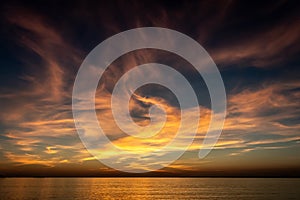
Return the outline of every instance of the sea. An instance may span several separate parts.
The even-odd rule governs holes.
[[[0,178],[0,199],[7,200],[32,200],[39,199],[46,200],[50,199],[55,200],[79,200],[90,199],[94,200],[111,199],[131,199],[136,200],[140,199],[144,200],[169,199],[173,200],[182,199],[204,199],[217,200],[221,199],[236,200],[274,200],[278,199],[283,200],[300,200],[300,178]]]

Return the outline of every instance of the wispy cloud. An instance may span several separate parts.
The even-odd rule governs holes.
[[[86,150],[77,135],[72,118],[71,103],[71,91],[75,75],[84,53],[79,50],[68,41],[68,35],[54,26],[47,18],[24,9],[20,9],[14,12],[5,13],[10,26],[17,28],[18,39],[15,41],[30,52],[29,56],[38,57],[40,61],[32,62],[32,58],[23,58],[25,73],[18,78],[25,84],[21,87],[1,89],[0,97],[2,108],[0,115],[2,131],[0,148],[7,162],[13,165],[41,165],[52,167],[62,164],[87,163],[95,159]],[[221,138],[214,148],[218,150],[233,150],[226,152],[226,156],[236,157],[256,151],[262,151],[268,149],[284,149],[299,144],[299,91],[300,85],[299,81],[285,80],[271,82],[263,81],[260,87],[254,88],[245,86],[241,92],[229,91],[228,100],[228,114]],[[165,55],[155,56],[153,52],[141,51],[122,57],[111,65],[100,82],[96,96],[96,106],[98,119],[103,129],[114,144],[123,149],[139,154],[139,159],[148,159],[149,165],[138,166],[134,161],[128,165],[147,169],[153,165],[162,164],[143,155],[169,143],[177,132],[179,127],[181,118],[180,109],[172,100],[175,96],[163,94],[169,98],[164,99],[156,96],[146,96],[138,92],[131,98],[129,109],[136,124],[145,125],[149,124],[149,105],[157,104],[161,105],[168,115],[167,121],[162,130],[151,138],[141,139],[130,136],[124,133],[117,127],[111,112],[111,95],[114,85],[119,78],[130,69],[140,64],[174,58]],[[264,67],[272,68],[297,54],[300,30],[297,21],[284,20],[277,24],[260,29],[254,34],[250,36],[240,35],[235,42],[229,44],[225,42],[209,50],[216,62],[222,65],[230,65]],[[224,1],[218,5],[219,15],[214,15],[208,20],[204,20],[212,15],[214,7],[210,4],[207,12],[201,12],[198,17],[198,23],[193,21],[182,29],[194,29],[192,37],[205,44],[209,44],[210,37],[218,31],[218,25],[227,19],[228,15],[235,5]],[[191,158],[186,155],[201,148],[206,148],[201,143],[206,134],[211,116],[211,109],[206,106],[201,105],[188,110],[188,117],[193,118],[200,107],[201,116],[198,129],[194,141],[184,156],[171,166],[175,169],[190,170],[199,169],[199,165],[208,164],[209,160],[199,161],[197,157]],[[190,15],[190,11],[184,15],[177,12],[171,13],[174,18],[170,18],[170,12],[166,12],[163,8],[157,8],[157,18],[147,15],[143,18],[132,20],[131,27],[139,27],[145,24],[180,29],[177,24],[184,23]],[[176,142],[173,147],[174,151],[183,149],[186,140],[191,138],[192,133],[186,128],[186,135]],[[120,156],[106,146],[102,146],[101,153],[103,157],[112,159]],[[114,21],[110,24],[106,23],[106,29],[116,33],[121,30],[120,25]],[[122,160],[130,160],[131,153],[123,153]],[[184,71],[181,64],[175,63],[175,68]],[[203,6],[207,2],[200,2],[197,8]],[[145,136],[150,133],[139,133]],[[198,27],[199,21],[204,23]]]
[[[270,28],[266,28],[252,35],[248,36],[242,36],[237,38],[229,44],[219,46],[211,51],[211,54],[213,58],[217,63],[228,66],[231,65],[250,66],[263,67],[272,67],[277,66],[296,56],[299,52],[298,47],[300,40],[300,32],[299,23],[296,19],[292,21],[288,20],[285,20],[278,25],[278,24]]]
[[[23,31],[17,32],[18,36],[16,42],[34,54],[30,57],[40,57],[40,62],[31,62],[32,59],[23,59],[24,66],[26,73],[18,78],[26,84],[21,88],[10,88],[10,91],[1,94],[1,102],[5,105],[4,110],[0,115],[1,124],[7,128],[3,134],[5,142],[4,156],[8,159],[7,162],[15,163],[18,165],[30,165],[34,164],[52,167],[58,164],[69,163],[73,156],[79,159],[83,159],[90,156],[86,151],[83,154],[84,147],[79,141],[73,122],[70,101],[72,88],[70,82],[74,80],[74,72],[78,67],[81,58],[80,56],[81,52],[67,42],[64,36],[55,28],[42,16],[25,9],[18,9],[5,13],[9,23],[15,27]]]

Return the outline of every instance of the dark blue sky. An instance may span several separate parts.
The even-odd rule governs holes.
[[[228,105],[227,120],[220,141],[220,145],[207,160],[210,164],[202,169],[202,161],[192,160],[196,149],[192,149],[183,158],[168,169],[167,172],[186,170],[194,172],[205,171],[212,171],[216,168],[230,173],[239,167],[244,170],[281,169],[285,172],[300,167],[300,159],[296,154],[300,149],[300,110],[299,106],[300,90],[300,3],[296,1],[131,1],[49,1],[1,1],[0,6],[0,102],[1,106],[0,123],[0,171],[7,175],[32,173],[32,169],[50,167],[52,175],[72,167],[83,172],[87,169],[107,168],[92,160],[80,142],[72,121],[71,102],[72,88],[75,77],[81,63],[90,51],[102,41],[119,32],[139,27],[154,26],[177,30],[189,36],[200,43],[213,58],[221,73],[227,94]],[[199,106],[209,110],[210,103],[205,84],[186,61],[170,53],[151,50],[142,50],[130,53],[118,59],[107,73],[108,78],[112,73],[116,79],[131,66],[149,62],[158,62],[172,65],[186,76],[198,92]],[[163,96],[169,103],[170,108],[178,106],[172,95],[162,88],[155,87],[141,88],[141,94],[156,97]],[[107,78],[104,90],[110,94],[116,80]],[[106,107],[98,112],[99,116],[105,115]],[[139,119],[141,112],[132,112]],[[187,166],[181,170],[180,165]],[[232,164],[221,165],[225,162]],[[120,138],[118,135],[111,138]],[[274,157],[275,152],[279,158]]]

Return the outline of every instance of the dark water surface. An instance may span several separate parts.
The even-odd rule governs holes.
[[[300,200],[300,179],[276,178],[185,178],[0,178],[0,199],[6,200],[25,199],[59,199],[63,200],[74,199],[78,200],[89,199],[170,199],[174,200],[179,199],[235,199],[243,200],[270,199],[279,199],[286,200],[291,199]]]

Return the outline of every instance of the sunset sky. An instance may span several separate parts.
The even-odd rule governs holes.
[[[211,110],[209,96],[205,83],[195,73],[192,66],[185,60],[172,53],[160,50],[144,49],[125,54],[112,63],[100,81],[96,96],[96,106],[99,122],[115,145],[128,150],[137,151],[142,155],[153,148],[161,147],[170,141],[177,131],[181,119],[177,100],[169,89],[156,85],[147,85],[138,89],[130,102],[130,110],[133,120],[141,126],[149,123],[149,106],[158,103],[163,106],[168,116],[165,126],[160,133],[152,137],[141,140],[125,134],[116,126],[111,111],[111,95],[115,84],[122,75],[135,66],[152,62],[162,63],[173,67],[187,77],[196,91],[201,112],[200,124],[193,143],[180,159],[151,175],[206,176],[249,175],[300,175],[300,51],[300,4],[296,1],[265,1],[254,4],[249,1],[212,1],[31,1],[1,1],[0,6],[0,43],[1,47],[0,72],[0,176],[101,176],[120,175],[120,173],[103,165],[86,150],[76,131],[72,114],[72,89],[77,72],[81,64],[90,51],[107,38],[125,30],[141,27],[163,27],[182,32],[200,43],[212,57],[221,73],[227,94],[227,114],[223,131],[214,149],[203,159],[199,159],[198,153],[210,121]],[[103,155],[113,158],[114,154],[108,149],[103,149]],[[159,76],[158,72],[153,70],[152,76]],[[191,109],[191,118],[195,111]],[[181,147],[179,143],[174,149]]]

